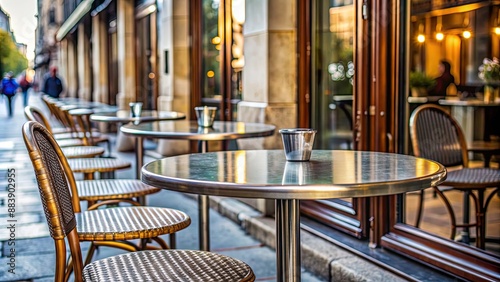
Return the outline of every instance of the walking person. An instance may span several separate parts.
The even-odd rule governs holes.
[[[57,69],[56,67],[52,67],[49,74],[44,79],[43,92],[54,98],[59,98],[59,97],[63,90],[63,85],[61,80],[57,75]]]
[[[2,79],[1,86],[1,93],[6,96],[7,104],[8,116],[9,118],[13,116],[13,100],[19,86],[16,81],[13,77],[13,73],[12,72],[8,72],[4,78]]]
[[[23,104],[25,108],[28,104],[28,98],[29,100],[28,94],[28,90],[32,87],[32,83],[29,82],[26,75],[26,72],[24,72],[20,79],[19,85],[21,89],[21,91],[23,95]]]

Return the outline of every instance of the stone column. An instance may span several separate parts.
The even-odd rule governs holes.
[[[77,30],[77,38],[78,36],[77,45],[77,65],[78,73],[77,71],[78,79],[78,97],[85,100],[90,101],[91,99],[91,81],[90,48],[90,43],[85,31],[85,23],[80,23]]]
[[[64,88],[65,88],[63,94],[68,95],[68,83],[67,79],[68,75],[68,41],[67,39],[63,39],[59,44],[59,63],[60,61],[58,73],[61,80],[62,80]]]
[[[247,16],[243,28],[245,65],[243,71],[243,101],[238,104],[238,120],[246,122],[267,123],[276,125],[277,130],[273,137],[244,139],[238,140],[238,148],[243,149],[267,149],[282,148],[281,137],[277,131],[282,128],[297,126],[297,69],[296,40],[297,36],[296,23],[296,1],[279,0],[271,1],[246,1],[245,7]],[[268,216],[274,213],[274,201],[259,199],[241,199],[245,202],[253,206]]]
[[[176,111],[184,113],[189,113],[190,105],[190,77],[189,36],[189,16],[188,1],[182,1],[164,0],[163,5],[159,11],[160,26],[159,35],[159,88],[158,109],[168,111]],[[179,154],[189,152],[189,145],[188,141],[168,140],[158,139],[157,153],[164,156]],[[168,58],[164,58],[167,54]]]
[[[68,54],[67,61],[67,76],[63,82],[66,89],[66,95],[69,97],[77,97],[78,82],[77,69],[77,63],[75,46],[73,40],[67,39],[67,56]]]
[[[93,63],[92,61],[93,69],[93,100],[104,103],[109,103],[108,82],[108,76],[109,72],[108,63],[108,45],[107,22],[103,18],[103,14],[101,13],[92,18],[92,53]]]
[[[135,32],[134,27],[135,23],[134,2],[133,0],[117,0],[117,21],[118,73],[118,87],[117,104],[121,109],[125,109],[128,107],[128,103],[136,100],[136,72],[135,49]]]
[[[238,104],[238,120],[247,122],[268,123],[276,125],[277,129],[288,127],[296,127],[297,111],[297,72],[296,39],[297,35],[296,24],[296,1],[278,0],[272,1],[246,1],[246,20],[243,27],[245,64],[243,71],[243,101]],[[282,148],[281,136],[277,132],[274,137],[261,138],[260,140],[249,139],[237,140],[240,149]]]

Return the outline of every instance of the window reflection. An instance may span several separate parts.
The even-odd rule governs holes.
[[[321,149],[352,149],[352,98],[354,69],[353,58],[354,14],[354,7],[351,1],[318,1],[316,11],[314,40],[318,46],[312,56],[313,60],[313,67],[316,71],[312,74],[313,84],[313,98],[314,108],[317,113],[312,118],[312,126],[318,129],[316,146]]]
[[[448,109],[461,126],[467,141],[480,140],[499,140],[500,128],[495,121],[500,117],[488,108],[472,108],[448,106],[440,103],[438,99],[483,100],[485,82],[479,77],[479,68],[485,58],[499,57],[500,49],[500,37],[496,30],[500,28],[500,8],[491,1],[462,1],[459,6],[456,1],[413,1],[411,5],[410,15],[409,58],[409,71],[413,73],[418,72],[432,78],[440,77],[441,71],[438,63],[442,60],[449,62],[454,81],[442,94],[437,94],[427,87],[421,99],[409,98],[409,116],[413,110],[422,104],[429,103],[439,104]],[[432,234],[463,244],[466,229],[458,227],[456,236],[451,237],[451,218],[444,202],[430,187],[423,192],[423,205],[419,228]],[[486,251],[499,254],[500,250],[499,238],[500,230],[500,197],[493,195],[488,207],[486,218]],[[404,195],[404,221],[409,225],[417,226],[420,203],[420,191]],[[443,188],[443,193],[449,201],[456,217],[457,224],[464,223],[464,191]],[[483,167],[482,156],[470,154],[472,166]],[[469,223],[475,223],[475,208],[471,198],[469,210]],[[475,227],[471,227],[469,232],[471,239],[468,245],[475,247]],[[485,190],[485,199],[492,193],[493,188]],[[498,169],[498,158],[490,164]]]

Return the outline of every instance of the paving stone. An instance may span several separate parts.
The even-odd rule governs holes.
[[[54,274],[54,270],[55,254],[54,253],[50,254],[40,254],[29,256],[16,256],[15,261],[15,274],[9,272],[9,268],[8,264],[11,260],[8,258],[0,258],[0,265],[3,267],[0,267],[0,281],[17,281],[28,280],[36,278],[41,278],[55,275]]]

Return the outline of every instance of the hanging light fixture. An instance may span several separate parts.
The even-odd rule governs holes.
[[[421,22],[419,25],[419,31],[417,36],[417,40],[419,43],[423,43],[425,42],[424,27],[424,26]]]
[[[498,35],[500,35],[500,9],[498,9],[496,24],[496,27],[494,29],[494,33]]]
[[[437,21],[436,26],[436,34],[435,36],[438,41],[442,41],[444,39],[444,35],[441,31],[442,27],[442,16],[438,16],[436,20]]]
[[[469,26],[469,12],[465,13],[464,20],[463,24],[464,28],[468,28]],[[472,34],[469,29],[465,29],[462,33],[463,38],[468,39],[472,36]]]

